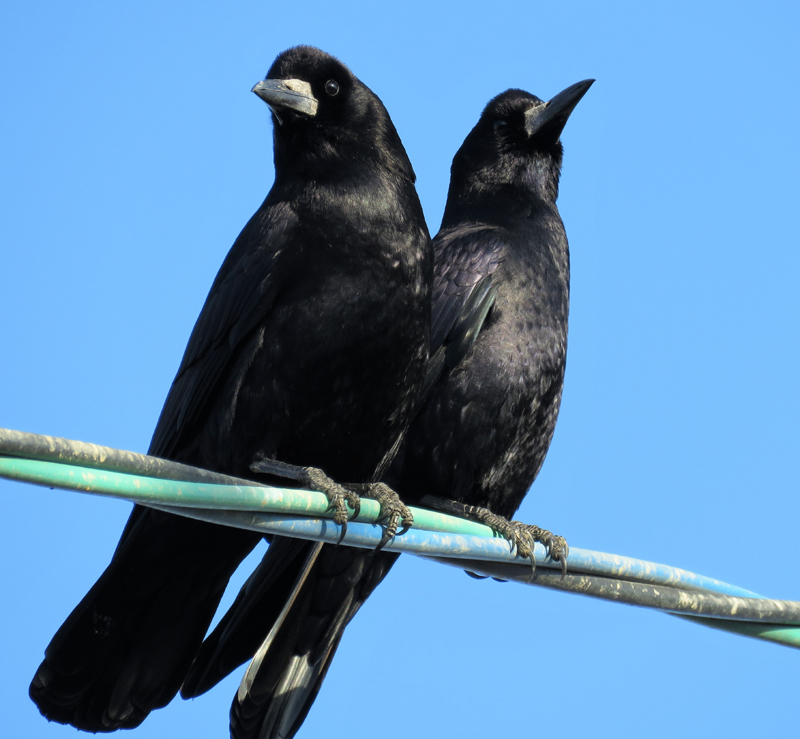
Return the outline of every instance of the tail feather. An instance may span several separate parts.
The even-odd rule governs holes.
[[[231,736],[235,739],[290,739],[301,726],[322,685],[346,626],[397,559],[397,554],[318,544],[285,541],[276,536],[262,562],[245,585],[233,605],[200,651],[182,692],[185,698],[208,688],[227,674],[224,669],[245,654],[255,655],[247,669],[231,709]],[[302,547],[305,556],[297,555],[297,547]]]
[[[238,564],[259,540],[260,536],[136,507],[109,566],[54,636],[30,685],[30,696],[46,718],[87,731],[104,732],[137,727],[152,710],[165,706],[176,694],[209,625],[228,580]]]
[[[244,584],[232,605],[199,649],[181,690],[182,697],[186,699],[197,697],[210,689],[234,670],[249,660],[256,651],[264,638],[265,629],[282,620],[281,614],[294,597],[321,549],[321,544],[283,537],[274,537],[266,555]]]
[[[254,670],[250,683],[250,689],[238,692],[231,708],[231,737],[238,739],[284,738],[293,737],[302,725],[319,691],[341,638],[341,633],[319,661],[311,662],[308,655],[294,655],[286,663],[279,682],[271,692],[256,691],[259,684],[257,672],[264,666],[254,660],[247,672]]]

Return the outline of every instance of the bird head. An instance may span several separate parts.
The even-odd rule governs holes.
[[[349,163],[358,166],[376,162],[391,169],[400,169],[413,180],[413,171],[397,133],[385,108],[379,98],[336,58],[315,47],[299,46],[280,53],[265,78],[251,89],[271,108],[274,124],[276,177],[284,165],[295,167],[309,166],[317,176],[324,168],[344,175]]]
[[[452,168],[451,191],[454,183],[459,192],[469,192],[468,177],[476,188],[522,187],[551,202],[556,201],[563,152],[560,136],[571,113],[595,80],[585,80],[569,87],[548,101],[544,101],[534,95],[519,89],[510,89],[493,98],[486,106],[478,122],[466,139],[454,158]]]

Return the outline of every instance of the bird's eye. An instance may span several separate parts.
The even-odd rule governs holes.
[[[501,119],[499,119],[493,123],[495,132],[500,133],[504,132],[508,127],[508,121]]]
[[[339,84],[335,80],[331,79],[325,83],[325,92],[330,96],[334,96],[338,94],[339,90]]]

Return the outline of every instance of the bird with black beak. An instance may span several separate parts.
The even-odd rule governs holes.
[[[425,504],[485,523],[507,538],[535,566],[533,543],[542,542],[565,573],[568,551],[565,539],[539,527],[508,520],[518,508],[540,470],[553,437],[562,394],[566,360],[569,299],[570,255],[565,229],[556,206],[563,154],[560,137],[570,115],[594,81],[586,80],[570,86],[547,102],[523,90],[510,89],[491,100],[452,161],[450,186],[441,227],[434,240],[434,272],[431,357],[422,408],[414,420],[389,478],[406,502],[417,502],[423,495]]]

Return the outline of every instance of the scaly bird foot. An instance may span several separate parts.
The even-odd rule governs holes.
[[[353,518],[358,517],[360,510],[360,499],[356,493],[334,481],[318,468],[298,466],[271,459],[262,459],[250,465],[250,470],[254,472],[279,476],[297,481],[304,487],[325,494],[329,502],[328,510],[334,510],[333,521],[341,527],[341,534],[337,543],[341,543],[347,531],[348,514],[347,503],[353,510]]]
[[[386,524],[382,537],[375,551],[381,550],[398,532],[398,528],[401,524],[400,536],[413,525],[413,516],[410,510],[400,499],[397,493],[385,483],[352,484],[347,487],[357,491],[363,497],[373,499],[380,503],[381,511],[380,523]]]
[[[517,521],[509,521],[508,523],[518,531],[521,529],[525,531],[525,535],[535,542],[541,543],[548,550],[548,555],[552,560],[561,564],[562,580],[566,576],[567,570],[567,560],[569,549],[567,542],[563,537],[553,534],[549,531],[534,525],[530,525]],[[532,545],[528,553],[523,552],[518,545],[518,553],[522,556],[529,556],[534,572],[536,565]]]
[[[510,520],[496,514],[487,508],[467,505],[435,496],[426,496],[422,501],[438,510],[460,516],[486,525],[509,541],[512,551],[516,550],[518,556],[529,559],[532,567],[532,574],[535,573],[536,565],[534,550],[534,543],[540,543],[546,548],[551,559],[561,564],[562,578],[566,577],[569,548],[565,539],[535,525],[529,525],[519,521]]]

